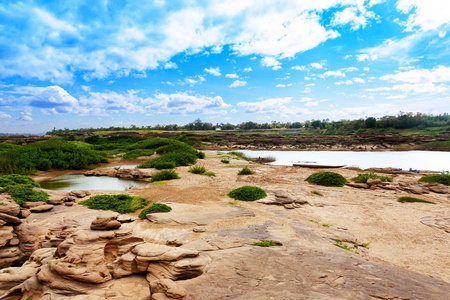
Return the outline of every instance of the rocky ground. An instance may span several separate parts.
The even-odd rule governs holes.
[[[221,156],[214,152],[209,152],[206,159],[198,161],[216,174],[216,178],[188,173],[188,167],[177,167],[180,179],[137,187],[125,192],[172,206],[172,212],[148,215],[146,220],[138,220],[137,213],[125,215],[88,209],[76,203],[94,194],[121,193],[116,191],[52,192],[51,200],[35,207],[21,208],[5,195],[0,195],[5,205],[0,207],[0,299],[333,299],[447,299],[450,288],[450,235],[449,191],[447,187],[416,184],[421,175],[413,173],[394,174],[394,182],[390,184],[375,182],[366,185],[337,188],[308,184],[304,180],[316,170],[293,167],[250,164],[256,174],[238,177],[237,170],[250,163],[243,160],[230,159],[230,164],[220,163]],[[234,201],[226,195],[230,190],[245,185],[260,186],[269,196],[257,202]],[[401,196],[414,196],[437,203],[400,203],[395,200]],[[253,241],[272,240],[282,245],[266,248],[252,246]],[[357,175],[357,170],[340,169],[334,170],[349,179]],[[53,175],[47,173],[36,178],[40,180]]]

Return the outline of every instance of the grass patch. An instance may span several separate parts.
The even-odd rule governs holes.
[[[36,191],[33,189],[35,186],[28,184],[16,184],[14,185],[9,185],[1,189],[0,188],[0,193],[6,193],[10,195],[14,199],[16,203],[20,205],[24,205],[28,202],[34,202],[45,201],[49,198],[49,194],[43,191]]]
[[[33,179],[25,175],[11,174],[9,175],[4,175],[0,177],[0,187],[4,187],[12,185],[16,185],[21,184],[30,185],[34,187],[40,187],[40,185]]]
[[[149,156],[153,155],[155,151],[151,149],[135,149],[125,153],[122,158],[125,159],[135,159],[139,157],[145,156]]]
[[[100,195],[91,197],[87,200],[81,201],[79,203],[91,209],[111,210],[120,213],[129,213],[134,212],[138,209],[145,207],[149,202],[144,198],[136,196],[131,196],[124,194],[117,195]]]
[[[200,175],[207,175],[205,176],[215,177],[216,175],[214,172],[208,171]]]
[[[227,159],[221,159],[221,162],[227,164],[229,164],[231,162]]]
[[[337,173],[333,172],[328,172],[322,171],[324,172],[317,172],[309,176],[306,180],[308,182],[314,184],[325,186],[336,187],[340,187],[344,186],[347,181],[343,176]]]
[[[228,193],[228,196],[234,199],[244,201],[253,201],[264,198],[267,196],[266,192],[262,189],[258,187],[252,186],[244,186],[233,190]]]
[[[168,180],[176,179],[180,178],[178,174],[173,170],[162,170],[162,171],[155,173],[151,178],[151,182],[161,181]]]
[[[434,183],[444,184],[445,185],[450,186],[450,174],[447,170],[447,172],[443,172],[442,174],[432,174],[426,175],[421,178],[418,180],[419,182]]]
[[[255,171],[251,169],[246,166],[238,172],[238,175],[251,175],[255,173]]]
[[[170,212],[172,209],[171,207],[165,204],[159,203],[153,203],[150,207],[146,208],[140,212],[139,217],[141,219],[145,219],[147,214],[154,213]]]
[[[437,203],[425,200],[419,198],[409,197],[401,197],[397,199],[398,202],[403,203],[409,203],[418,202],[431,204],[435,204]]]
[[[360,173],[355,177],[351,179],[354,181],[360,181],[366,183],[368,179],[379,179],[382,181],[392,182],[393,181],[393,177],[386,176],[382,176],[378,175],[373,172],[368,172],[370,173]]]
[[[319,196],[323,196],[324,195],[319,192],[315,191],[311,191],[311,194]]]
[[[207,170],[203,165],[198,165],[200,166],[192,166],[189,168],[189,172],[195,174],[203,174],[208,171]]]
[[[282,243],[270,240],[263,240],[261,241],[255,242],[254,241],[253,246],[266,247],[278,246],[282,246]]]

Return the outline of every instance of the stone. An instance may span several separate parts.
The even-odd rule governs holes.
[[[292,204],[286,204],[285,203],[284,208],[289,209],[295,209],[296,207]]]
[[[355,188],[358,188],[369,189],[370,186],[368,184],[364,183],[349,182],[344,185],[348,186],[353,187]]]
[[[63,205],[68,206],[73,206],[74,204],[74,202],[67,202]]]
[[[160,214],[147,214],[146,216],[147,220],[148,220],[153,223],[158,224],[165,224],[172,223],[173,221],[171,218],[165,217]]]
[[[40,213],[47,212],[53,209],[54,207],[54,205],[46,204],[47,205],[42,205],[30,208],[30,211],[33,213]]]
[[[20,212],[20,206],[7,194],[0,194],[0,203],[3,203],[3,205],[0,205],[0,213],[7,214],[13,216],[17,216]]]
[[[443,194],[448,194],[449,192],[449,188],[447,186],[440,184],[438,185],[433,185],[429,186],[429,190],[430,190],[436,193]]]
[[[185,299],[187,294],[186,290],[175,282],[169,279],[161,278],[163,279],[159,279],[150,281],[150,286],[152,294],[152,300],[165,299]],[[167,298],[161,298],[163,294]]]
[[[435,215],[437,216],[428,216],[421,219],[420,222],[425,225],[432,227],[435,227],[445,231],[445,232],[450,233],[450,217],[446,217],[439,215]]]
[[[21,208],[18,217],[21,218],[25,219],[26,218],[31,214],[31,211],[29,209]]]
[[[117,221],[121,222],[119,223],[133,222],[137,219],[129,215],[122,214],[118,216],[117,217]]]
[[[98,168],[96,169],[90,170],[85,172],[84,175],[87,176],[103,176],[116,177],[118,171],[113,168]]]
[[[28,208],[28,209],[39,206],[43,205],[47,205],[47,203],[42,201],[39,201],[35,202],[28,202],[24,205],[23,206],[24,208]]]
[[[11,215],[3,213],[0,213],[0,220],[2,220],[6,222],[8,224],[10,224],[14,226],[20,225],[23,222],[20,219]]]
[[[114,215],[109,215],[97,216],[95,220],[91,223],[91,227],[90,225],[91,230],[111,230],[120,228],[122,224],[121,222],[117,221],[117,214],[112,214]]]
[[[78,198],[83,198],[91,195],[92,194],[88,191],[71,191],[70,194],[70,196],[74,196]]]
[[[2,247],[8,244],[14,237],[14,228],[11,226],[4,226],[0,227],[0,247]]]
[[[368,184],[366,185],[373,186],[379,185],[383,182],[381,180],[377,178],[378,179],[368,179],[366,183]]]
[[[194,233],[195,232],[199,233],[203,232],[206,232],[207,230],[205,226],[199,226],[195,227],[192,229]]]
[[[59,198],[60,199],[54,198],[53,199],[51,198],[46,201],[48,203],[46,204],[56,205],[60,205],[64,202],[63,199]]]

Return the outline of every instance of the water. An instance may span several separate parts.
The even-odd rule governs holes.
[[[297,162],[316,162],[317,164],[332,165],[344,165],[356,167],[363,169],[374,167],[384,168],[387,167],[400,168],[404,170],[409,170],[410,168],[414,170],[450,171],[450,152],[432,151],[390,151],[374,152],[366,151],[362,152],[346,151],[268,151],[246,150],[238,150],[250,158],[271,156],[276,158],[275,162],[270,164],[279,165],[291,165]]]
[[[103,176],[95,176],[73,175],[64,175],[40,182],[41,187],[45,189],[60,191],[85,190],[107,189],[108,190],[125,190],[129,188],[146,184],[145,182],[134,180]]]

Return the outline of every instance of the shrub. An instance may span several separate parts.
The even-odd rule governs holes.
[[[255,242],[254,241],[253,246],[265,247],[276,246],[282,246],[282,243],[273,241],[271,240],[263,240],[261,241]]]
[[[171,207],[165,204],[157,203],[153,203],[150,207],[143,209],[139,215],[140,220],[141,219],[145,219],[146,215],[152,213],[156,213],[169,212],[173,209]]]
[[[354,181],[360,181],[366,183],[368,179],[380,179],[381,181],[385,181],[392,182],[393,180],[393,178],[388,176],[382,176],[378,175],[373,172],[368,172],[370,173],[360,173],[355,177],[351,179]]]
[[[34,186],[29,184],[17,184],[13,185],[9,185],[1,189],[0,188],[0,193],[7,193],[14,199],[16,203],[20,205],[24,205],[28,202],[32,202],[45,201],[49,198],[49,194],[43,191],[37,191],[33,190]]]
[[[432,204],[436,204],[433,202],[417,198],[411,197],[399,197],[397,201],[401,203],[406,203],[406,202],[410,203],[417,202],[427,203]]]
[[[151,182],[168,180],[180,178],[178,174],[173,170],[163,170],[159,172],[154,174],[151,178]]]
[[[0,187],[4,187],[12,185],[24,184],[33,186],[34,187],[40,187],[40,185],[33,179],[25,175],[12,174],[10,175],[4,175],[0,177]]]
[[[248,201],[253,201],[264,198],[267,196],[266,192],[262,189],[258,187],[252,186],[244,186],[233,190],[228,193],[228,196],[237,200]]]
[[[200,151],[198,151],[196,155],[198,157],[196,158],[203,159],[206,157],[206,156],[204,152]]]
[[[224,163],[228,164],[229,162],[229,160],[227,159],[222,159],[221,162]]]
[[[91,209],[111,210],[120,213],[130,213],[135,211],[146,206],[149,202],[145,199],[141,197],[135,196],[131,196],[124,194],[117,195],[100,195],[91,197],[87,200],[81,201],[79,203]]]
[[[152,167],[159,170],[168,169],[173,169],[176,167],[176,163],[172,161],[157,160],[152,163]]]
[[[135,159],[142,156],[149,156],[153,155],[155,151],[150,149],[135,149],[125,153],[123,156],[124,159]]]
[[[210,176],[211,177],[215,177],[216,175],[214,172],[208,171],[202,174],[203,175]]]
[[[200,165],[202,166],[193,166],[189,168],[189,172],[193,173],[194,174],[204,174],[207,170],[204,166]]]
[[[340,187],[344,186],[347,181],[343,176],[337,173],[333,172],[317,172],[307,177],[306,181],[310,183],[315,184],[326,186],[333,186]]]
[[[238,172],[238,175],[250,175],[255,173],[255,171],[254,171],[251,169],[250,169],[246,166]]]
[[[448,172],[444,172],[441,174],[432,174],[426,175],[419,179],[419,182],[434,183],[438,183],[450,186],[450,175]]]

